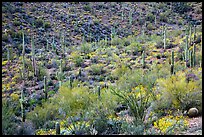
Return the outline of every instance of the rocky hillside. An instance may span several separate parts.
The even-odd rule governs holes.
[[[141,33],[142,27],[146,28],[145,33],[151,34],[159,31],[158,29],[162,24],[166,24],[170,26],[174,26],[173,29],[176,29],[185,25],[189,22],[199,25],[202,20],[202,4],[196,2],[186,3],[182,2],[174,3],[153,2],[149,3],[145,3],[141,2],[137,3],[133,2],[74,2],[60,3],[56,2],[52,3],[44,2],[37,2],[33,3],[29,2],[2,2],[2,41],[3,53],[5,53],[5,47],[9,45],[18,52],[21,52],[22,36],[22,30],[25,34],[25,41],[29,49],[31,36],[34,36],[37,48],[41,48],[46,44],[47,40],[49,44],[53,42],[53,37],[56,42],[57,46],[60,45],[59,38],[60,33],[64,34],[66,46],[71,46],[80,44],[83,40],[88,41],[98,41],[106,38],[110,40],[111,32],[113,32],[120,37],[126,37],[129,35],[137,35]]]
[[[2,134],[14,134],[43,135],[64,134],[68,135],[77,134],[140,134],[144,135],[149,134],[200,134],[202,113],[202,14],[202,2],[196,2],[84,2],[2,2],[2,128]],[[191,107],[193,111],[190,117],[188,112]],[[201,117],[193,119],[191,117]],[[61,130],[56,126],[60,126]]]

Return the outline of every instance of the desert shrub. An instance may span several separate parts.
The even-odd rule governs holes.
[[[81,53],[76,52],[72,52],[71,55],[71,57],[73,61],[74,62],[76,67],[77,67],[81,66],[84,60],[83,59],[81,55],[79,54]]]
[[[134,122],[128,123],[130,122],[124,121],[123,121],[121,125],[121,131],[119,131],[123,134],[128,135],[143,135],[145,130],[145,125],[142,123],[135,124]]]
[[[114,69],[111,73],[112,76],[116,78],[120,78],[122,76],[130,70],[125,63],[120,63],[122,64],[118,64],[116,68],[117,69]]]
[[[95,75],[99,75],[103,73],[105,71],[103,69],[104,65],[102,64],[94,64],[90,66],[91,70],[91,74]]]
[[[47,29],[47,28],[51,28],[51,26],[50,22],[45,22],[44,24],[44,28]]]
[[[147,28],[149,31],[153,30],[154,28],[152,24],[153,23],[148,23]]]
[[[53,120],[57,120],[55,119],[62,117],[58,114],[58,110],[59,106],[57,103],[50,102],[52,101],[47,101],[42,104],[42,106],[36,106],[34,110],[35,111],[32,111],[27,114],[27,119],[31,120],[36,127],[38,130],[38,128],[42,128],[45,123],[50,120],[52,121]]]
[[[88,5],[86,5],[82,8],[86,11],[91,11],[91,7],[88,3]]]
[[[35,21],[35,27],[37,28],[42,27],[44,23],[43,19],[39,18]]]
[[[165,22],[167,22],[168,19],[165,13],[160,13],[160,21]]]
[[[146,17],[146,20],[152,22],[153,22],[155,17],[154,16],[152,13],[148,13]]]
[[[12,109],[14,108],[10,106],[14,106],[12,105],[12,101],[8,101],[7,99],[2,99],[2,134],[5,135],[12,135],[16,134],[16,130],[15,130],[17,127],[17,125],[13,119],[15,116],[15,110]]]
[[[185,73],[181,72],[177,72],[176,75],[174,75],[168,78],[162,78],[157,80],[158,84],[158,89],[156,93],[161,95],[158,100],[158,108],[165,108],[174,109],[187,110],[191,107],[198,107],[200,108],[202,100],[202,87],[200,86],[198,81],[191,81],[187,82],[186,78]]]
[[[91,44],[87,43],[83,43],[81,46],[81,49],[80,49],[82,53],[88,54],[89,53],[92,51],[92,47]]]
[[[75,87],[72,89],[69,88],[65,86],[61,86],[59,90],[59,94],[56,97],[56,99],[58,102],[63,111],[68,115],[74,115],[83,110],[84,111],[86,111],[90,105],[90,104],[94,102],[94,100],[98,97],[93,94],[89,93],[87,87]]]

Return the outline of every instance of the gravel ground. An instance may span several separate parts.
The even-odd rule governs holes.
[[[189,128],[185,131],[180,134],[183,135],[202,135],[202,116],[194,118],[189,118]]]

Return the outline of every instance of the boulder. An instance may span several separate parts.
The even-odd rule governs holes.
[[[190,108],[188,111],[188,116],[191,117],[196,117],[198,114],[198,109],[196,108]]]

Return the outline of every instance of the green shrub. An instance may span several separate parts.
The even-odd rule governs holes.
[[[55,119],[60,118],[62,117],[58,114],[59,104],[49,101],[46,102],[41,105],[43,106],[36,106],[34,110],[34,111],[29,112],[27,115],[27,119],[31,120],[36,127],[37,129],[42,128],[44,124],[48,121],[57,120]]]
[[[88,3],[88,5],[86,5],[82,8],[86,11],[91,11],[91,7]]]
[[[103,69],[104,65],[102,64],[94,64],[90,66],[91,70],[91,74],[95,75],[99,75],[103,73],[105,71]]]
[[[202,104],[202,87],[200,86],[198,81],[191,81],[187,82],[186,77],[184,72],[180,71],[174,75],[168,78],[164,79],[165,78],[158,79],[158,89],[159,89],[157,94],[160,94],[161,96],[159,100],[158,98],[158,108],[165,108],[174,109],[187,110],[191,107],[198,107],[200,108]]]
[[[72,52],[71,55],[71,57],[73,61],[74,62],[76,67],[77,67],[81,66],[84,60],[80,54],[79,52]]]
[[[14,103],[10,101],[7,101],[9,100],[3,98],[2,101],[2,134],[5,135],[12,135],[16,134],[17,123],[16,123],[12,120],[15,116],[15,111],[17,111],[12,108],[16,108],[12,105]]]

